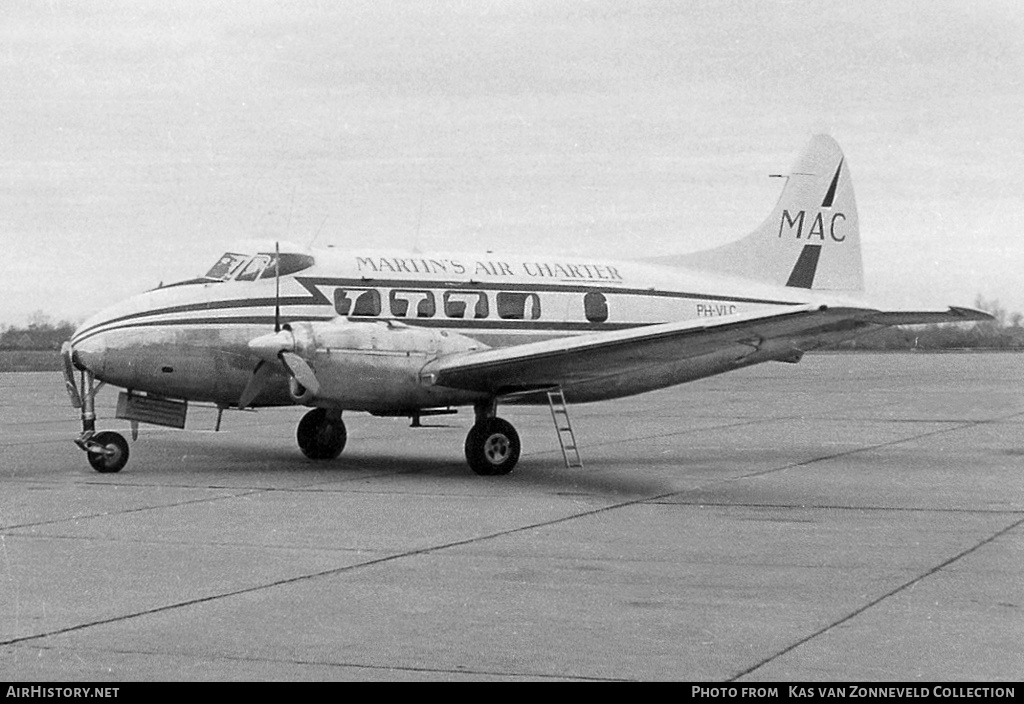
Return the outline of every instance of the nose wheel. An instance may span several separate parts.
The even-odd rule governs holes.
[[[89,463],[95,471],[102,473],[117,473],[126,465],[129,458],[129,447],[126,439],[117,432],[105,431],[95,434],[87,443],[86,451]]]

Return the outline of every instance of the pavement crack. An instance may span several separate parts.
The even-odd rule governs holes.
[[[625,443],[634,443],[711,431],[723,430],[758,424],[765,422],[764,418],[757,418],[702,427],[685,429],[626,438],[617,438],[600,442],[586,443],[581,449],[611,446],[620,446]],[[559,453],[558,449],[528,452],[523,454],[533,456]],[[796,420],[798,416],[793,416],[774,420]]]
[[[743,502],[733,503],[719,501],[715,502],[699,501],[664,501],[665,505],[678,505],[708,507],[795,510],[856,511],[868,512],[929,513],[985,515],[993,515],[1006,514],[1012,516],[1024,513],[1024,509],[1015,509],[1011,508],[1001,509],[996,508],[988,509],[951,508],[935,507],[912,507],[865,505],[861,506],[832,504],[789,504],[779,503],[775,504]],[[662,499],[658,501],[648,500],[651,504],[662,503]]]
[[[658,496],[638,498],[569,515],[482,535],[392,554],[357,563],[287,578],[187,600],[56,629],[40,633],[0,640],[1,647],[79,631],[94,627],[127,621],[133,619],[267,590],[279,587],[347,573],[411,557],[435,553],[452,548],[475,544],[518,533],[542,528],[596,515],[621,508],[659,500],[674,495],[679,492],[669,492]]]
[[[1023,517],[982,540],[933,567],[921,574],[858,608],[839,619],[814,632],[729,678],[724,681],[733,682],[752,673],[768,664],[841,625],[848,622],[877,605],[921,582],[932,575],[938,572],[1024,524]]]
[[[171,508],[221,500],[239,498],[268,491],[264,489],[256,489],[242,492],[211,497],[205,497],[175,502],[137,507],[121,510],[72,515],[64,518],[0,526],[0,530],[6,531],[50,525],[56,525],[88,519],[129,514],[161,509]]]
[[[178,651],[178,655],[201,655],[206,662],[220,661],[225,662],[295,665],[302,667],[313,667],[427,674],[458,675],[472,677],[491,677],[567,681],[627,682],[636,680],[627,678],[592,675],[571,674],[516,670],[508,671],[455,665],[444,667],[435,667],[391,664],[385,665],[355,661],[333,660],[317,660],[305,658],[284,658],[262,657],[223,654],[213,657],[205,653],[198,654]],[[91,652],[99,652],[122,655],[163,656],[164,651],[139,649],[87,649]],[[51,651],[59,649],[52,646],[39,645],[33,646],[33,650]]]
[[[863,452],[894,446],[915,440],[969,428],[993,421],[970,421],[951,427],[938,429],[888,441],[828,454],[802,461],[790,463],[782,466],[751,472],[733,477],[723,481],[734,481],[767,475],[793,468],[806,466],[820,462],[844,457]]]

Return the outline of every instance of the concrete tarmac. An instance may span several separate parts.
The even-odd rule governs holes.
[[[215,435],[213,410],[192,407],[186,432],[143,426],[127,467],[115,476],[94,473],[72,441],[81,428],[57,374],[0,374],[0,679],[13,681],[254,680],[667,680],[722,682],[849,680],[1015,681],[1024,673],[1024,354],[810,355],[798,365],[770,364],[634,398],[570,408],[586,468],[565,470],[548,409],[503,407],[524,440],[523,457],[513,475],[478,478],[465,465],[461,448],[473,414],[425,419],[430,428],[410,429],[407,421],[348,414],[349,444],[341,458],[328,464],[307,461],[294,445],[299,408],[225,414],[223,430]],[[114,391],[101,391],[99,429],[128,429],[113,417]]]

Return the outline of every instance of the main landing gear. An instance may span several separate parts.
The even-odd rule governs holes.
[[[347,440],[347,431],[341,417],[341,411],[319,408],[315,408],[304,415],[297,428],[297,439],[299,447],[306,457],[316,460],[329,460],[337,458],[344,448]]]
[[[518,433],[510,423],[495,416],[496,404],[491,402],[476,407],[476,422],[469,432],[465,442],[465,455],[470,466],[476,474],[488,476],[509,474],[520,458],[521,445]],[[348,435],[339,410],[315,408],[304,415],[298,426],[296,435],[299,447],[306,457],[316,460],[329,460],[338,458],[345,446]]]
[[[476,422],[469,432],[465,442],[465,453],[467,461],[474,472],[485,476],[504,475],[510,473],[517,463],[521,452],[521,443],[515,428],[508,422],[496,416],[496,403],[492,402],[476,406]]]

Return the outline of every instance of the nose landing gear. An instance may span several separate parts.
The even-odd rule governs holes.
[[[88,461],[94,470],[101,473],[117,473],[126,465],[129,458],[129,447],[124,437],[118,433],[110,431],[95,432],[95,395],[104,385],[103,381],[96,385],[94,375],[86,369],[81,372],[80,388],[76,385],[70,345],[66,342],[62,350],[65,382],[73,407],[80,408],[83,430],[75,442],[87,455]]]

